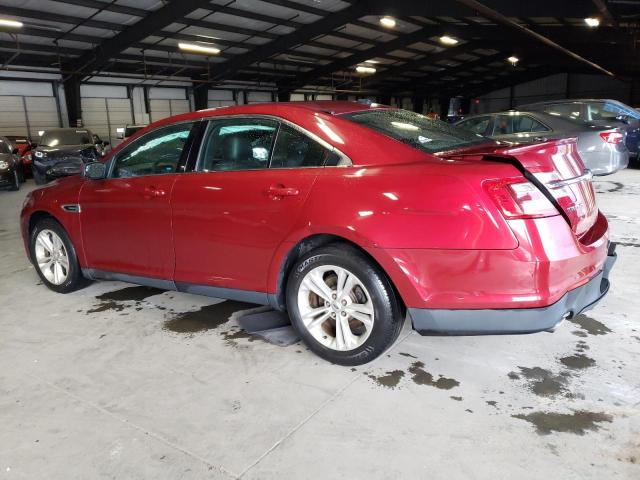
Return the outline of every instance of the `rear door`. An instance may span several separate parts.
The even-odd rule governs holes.
[[[175,280],[180,283],[262,292],[266,291],[268,269],[275,251],[294,227],[317,175],[317,168],[326,162],[332,153],[293,127],[265,118],[235,118],[210,121],[203,138],[195,170],[180,177],[174,186],[172,198],[174,240],[176,261]]]

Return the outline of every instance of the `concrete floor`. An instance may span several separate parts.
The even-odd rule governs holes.
[[[0,250],[2,270],[0,292],[0,478],[92,479],[97,478],[140,479],[246,478],[257,479],[534,479],[640,479],[640,170],[628,170],[596,182],[602,210],[610,217],[613,239],[621,242],[609,297],[587,316],[561,325],[556,332],[519,336],[467,337],[421,337],[406,327],[395,347],[372,364],[354,369],[330,365],[311,354],[302,344],[281,348],[244,334],[236,325],[237,312],[252,306],[177,293],[146,290],[115,282],[94,283],[86,289],[64,296],[46,290],[25,257],[18,231],[18,213],[29,184],[19,192],[0,192]]]

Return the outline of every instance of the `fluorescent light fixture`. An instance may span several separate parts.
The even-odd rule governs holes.
[[[383,16],[385,17],[381,17],[379,21],[382,26],[389,28],[394,28],[396,25],[396,21],[394,18],[387,16]]]
[[[179,43],[178,46],[180,50],[188,51],[189,52],[205,54],[210,55],[216,55],[220,53],[220,49],[213,47],[205,46],[197,44],[185,43]]]
[[[376,72],[376,68],[372,67],[364,66],[361,65],[356,67],[356,72],[366,74],[372,74]]]
[[[379,64],[380,62],[376,60],[371,59],[369,60],[365,60],[364,63],[373,64]]]
[[[12,20],[6,19],[0,19],[0,27],[4,27],[19,28],[23,27],[23,23],[19,21]]]
[[[39,136],[43,136],[45,132],[44,130],[39,130],[38,133]]]
[[[600,25],[600,21],[598,18],[592,17],[588,17],[584,19],[584,20],[587,25],[588,26],[592,28],[598,27]]]
[[[519,58],[515,56],[511,55],[513,56],[508,57],[507,60],[510,63],[515,66],[519,61]]]
[[[460,42],[455,38],[445,35],[443,37],[442,35],[439,39],[442,44],[449,45],[454,45]]]

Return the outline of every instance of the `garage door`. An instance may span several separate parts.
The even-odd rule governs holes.
[[[60,126],[60,122],[55,99],[51,97],[9,96],[0,96],[0,129],[0,135],[28,135],[35,139],[40,131]]]
[[[82,98],[82,111],[83,125],[104,140],[109,140],[113,146],[118,143],[116,128],[134,123],[131,108],[130,100],[126,98],[97,98]]]
[[[174,99],[155,99],[150,101],[150,116],[152,122],[177,114],[186,113],[190,111],[188,100]]]

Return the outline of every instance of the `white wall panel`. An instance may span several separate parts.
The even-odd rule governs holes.
[[[3,112],[0,116],[0,135],[25,135],[27,132],[27,127],[26,118],[23,100],[22,96],[4,96],[0,96],[0,112]]]

